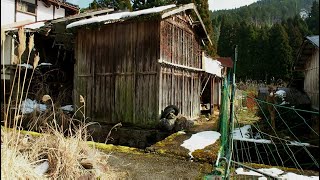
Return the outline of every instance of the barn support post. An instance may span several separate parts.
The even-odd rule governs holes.
[[[214,90],[215,86],[214,88],[215,80],[215,75],[211,80],[211,94],[210,92],[211,96],[210,95],[211,99],[211,103],[210,101],[211,107],[210,105],[211,109],[211,113],[213,116],[214,112],[214,102],[215,104],[214,100],[215,92]]]

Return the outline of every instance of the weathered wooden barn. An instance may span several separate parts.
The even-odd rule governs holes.
[[[66,26],[76,33],[75,49],[74,88],[73,94],[75,106],[80,107],[79,96],[84,96],[86,103],[86,116],[90,117],[92,121],[109,124],[114,124],[120,122],[124,124],[150,128],[154,127],[159,121],[161,112],[167,105],[175,105],[180,108],[180,113],[190,118],[197,118],[200,113],[200,93],[201,89],[200,74],[204,72],[202,65],[202,47],[207,43],[211,43],[204,25],[194,4],[189,4],[180,6],[171,5],[131,12],[123,12],[94,17],[74,22]]]
[[[319,37],[318,35],[316,36],[310,36],[306,37],[299,51],[297,61],[296,61],[294,70],[297,71],[302,71],[304,75],[303,84],[303,89],[308,95],[310,97],[312,108],[318,111],[319,111]]]

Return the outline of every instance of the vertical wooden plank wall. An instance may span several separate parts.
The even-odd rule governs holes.
[[[197,117],[200,113],[200,76],[199,72],[183,68],[179,68],[171,66],[163,65],[161,67],[159,102],[159,113],[167,106],[172,104],[178,106],[182,114],[188,117],[193,118]],[[186,16],[178,15],[166,19],[161,22],[161,34],[160,51],[161,55],[160,58],[164,61],[189,67],[201,69],[202,65],[201,58],[201,50],[200,45],[194,32],[188,23]]]
[[[85,30],[80,30],[78,33],[76,46],[75,49],[75,54],[76,62],[74,68],[74,74],[75,72],[74,81],[74,89],[73,93],[74,103],[76,107],[76,108],[80,108],[82,104],[80,104],[80,95],[84,96],[85,101],[86,105],[85,115],[90,117],[92,115],[91,111],[92,105],[92,96],[91,92],[94,79],[93,66],[94,65],[90,59],[91,59],[91,54],[92,56],[90,49],[87,48],[87,46],[93,46],[95,41],[94,40],[90,41],[91,36],[95,33],[91,30],[83,31]],[[83,109],[80,110],[83,111]]]
[[[315,47],[313,55],[311,57],[307,62],[305,66],[305,74],[304,89],[310,98],[313,109],[314,108],[318,110],[319,110],[319,49],[316,49]]]
[[[160,45],[159,34],[159,21],[127,21],[123,23],[117,23],[106,25],[100,28],[86,29],[79,30],[77,38],[74,89],[75,104],[80,104],[75,100],[81,93],[87,101],[86,107],[87,115],[94,121],[110,124],[121,122],[125,124],[146,127],[153,127],[158,121],[158,88],[159,84],[157,71],[158,67],[157,63],[159,58]]]

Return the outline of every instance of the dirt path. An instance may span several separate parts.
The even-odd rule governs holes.
[[[192,180],[203,179],[204,176],[212,172],[212,165],[208,163],[209,161],[193,162],[189,160],[188,150],[180,146],[183,142],[185,140],[191,137],[191,135],[198,132],[211,130],[216,128],[217,121],[213,120],[208,120],[204,119],[203,121],[198,121],[194,127],[185,134],[174,134],[168,137],[164,140],[146,148],[147,153],[137,150],[122,151],[116,150],[112,150],[108,161],[110,166],[122,175],[118,179],[151,180],[173,180],[177,179],[188,180]],[[216,148],[210,146],[208,152],[210,152]],[[202,155],[206,156],[209,155],[205,153]]]
[[[108,161],[110,166],[118,171],[124,172],[127,177],[122,179],[138,179],[136,180],[144,179],[157,180],[186,179],[202,179],[204,175],[210,173],[212,170],[212,166],[206,163],[202,164],[197,162],[193,162],[172,157],[161,156],[156,154],[134,154],[114,152],[111,155]]]

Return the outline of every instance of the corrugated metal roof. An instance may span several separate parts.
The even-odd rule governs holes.
[[[172,8],[176,7],[176,5],[166,5],[168,6],[163,6],[146,9],[130,12],[122,12],[104,15],[92,17],[87,19],[83,19],[69,24],[66,26],[67,29],[70,28],[96,23],[103,22],[106,24],[110,22],[113,22],[120,21],[127,18],[140,16],[141,15],[145,15],[162,12],[163,11]]]
[[[315,35],[317,36],[307,36],[306,38],[313,44],[319,48],[319,35]]]
[[[108,14],[106,15],[96,16],[86,19],[79,20],[71,23],[66,26],[67,29],[96,23],[102,23],[106,24],[120,22],[133,18],[145,15],[156,14],[158,13],[161,14],[161,19],[163,19],[181,12],[189,10],[193,10],[197,17],[200,23],[199,24],[201,25],[196,25],[199,23],[192,22],[190,23],[195,23],[191,26],[201,28],[204,33],[203,34],[204,39],[208,40],[212,45],[212,42],[207,32],[206,28],[196,7],[193,2],[192,3],[186,4],[177,6],[173,4],[169,5],[156,7],[130,12],[121,12]]]

